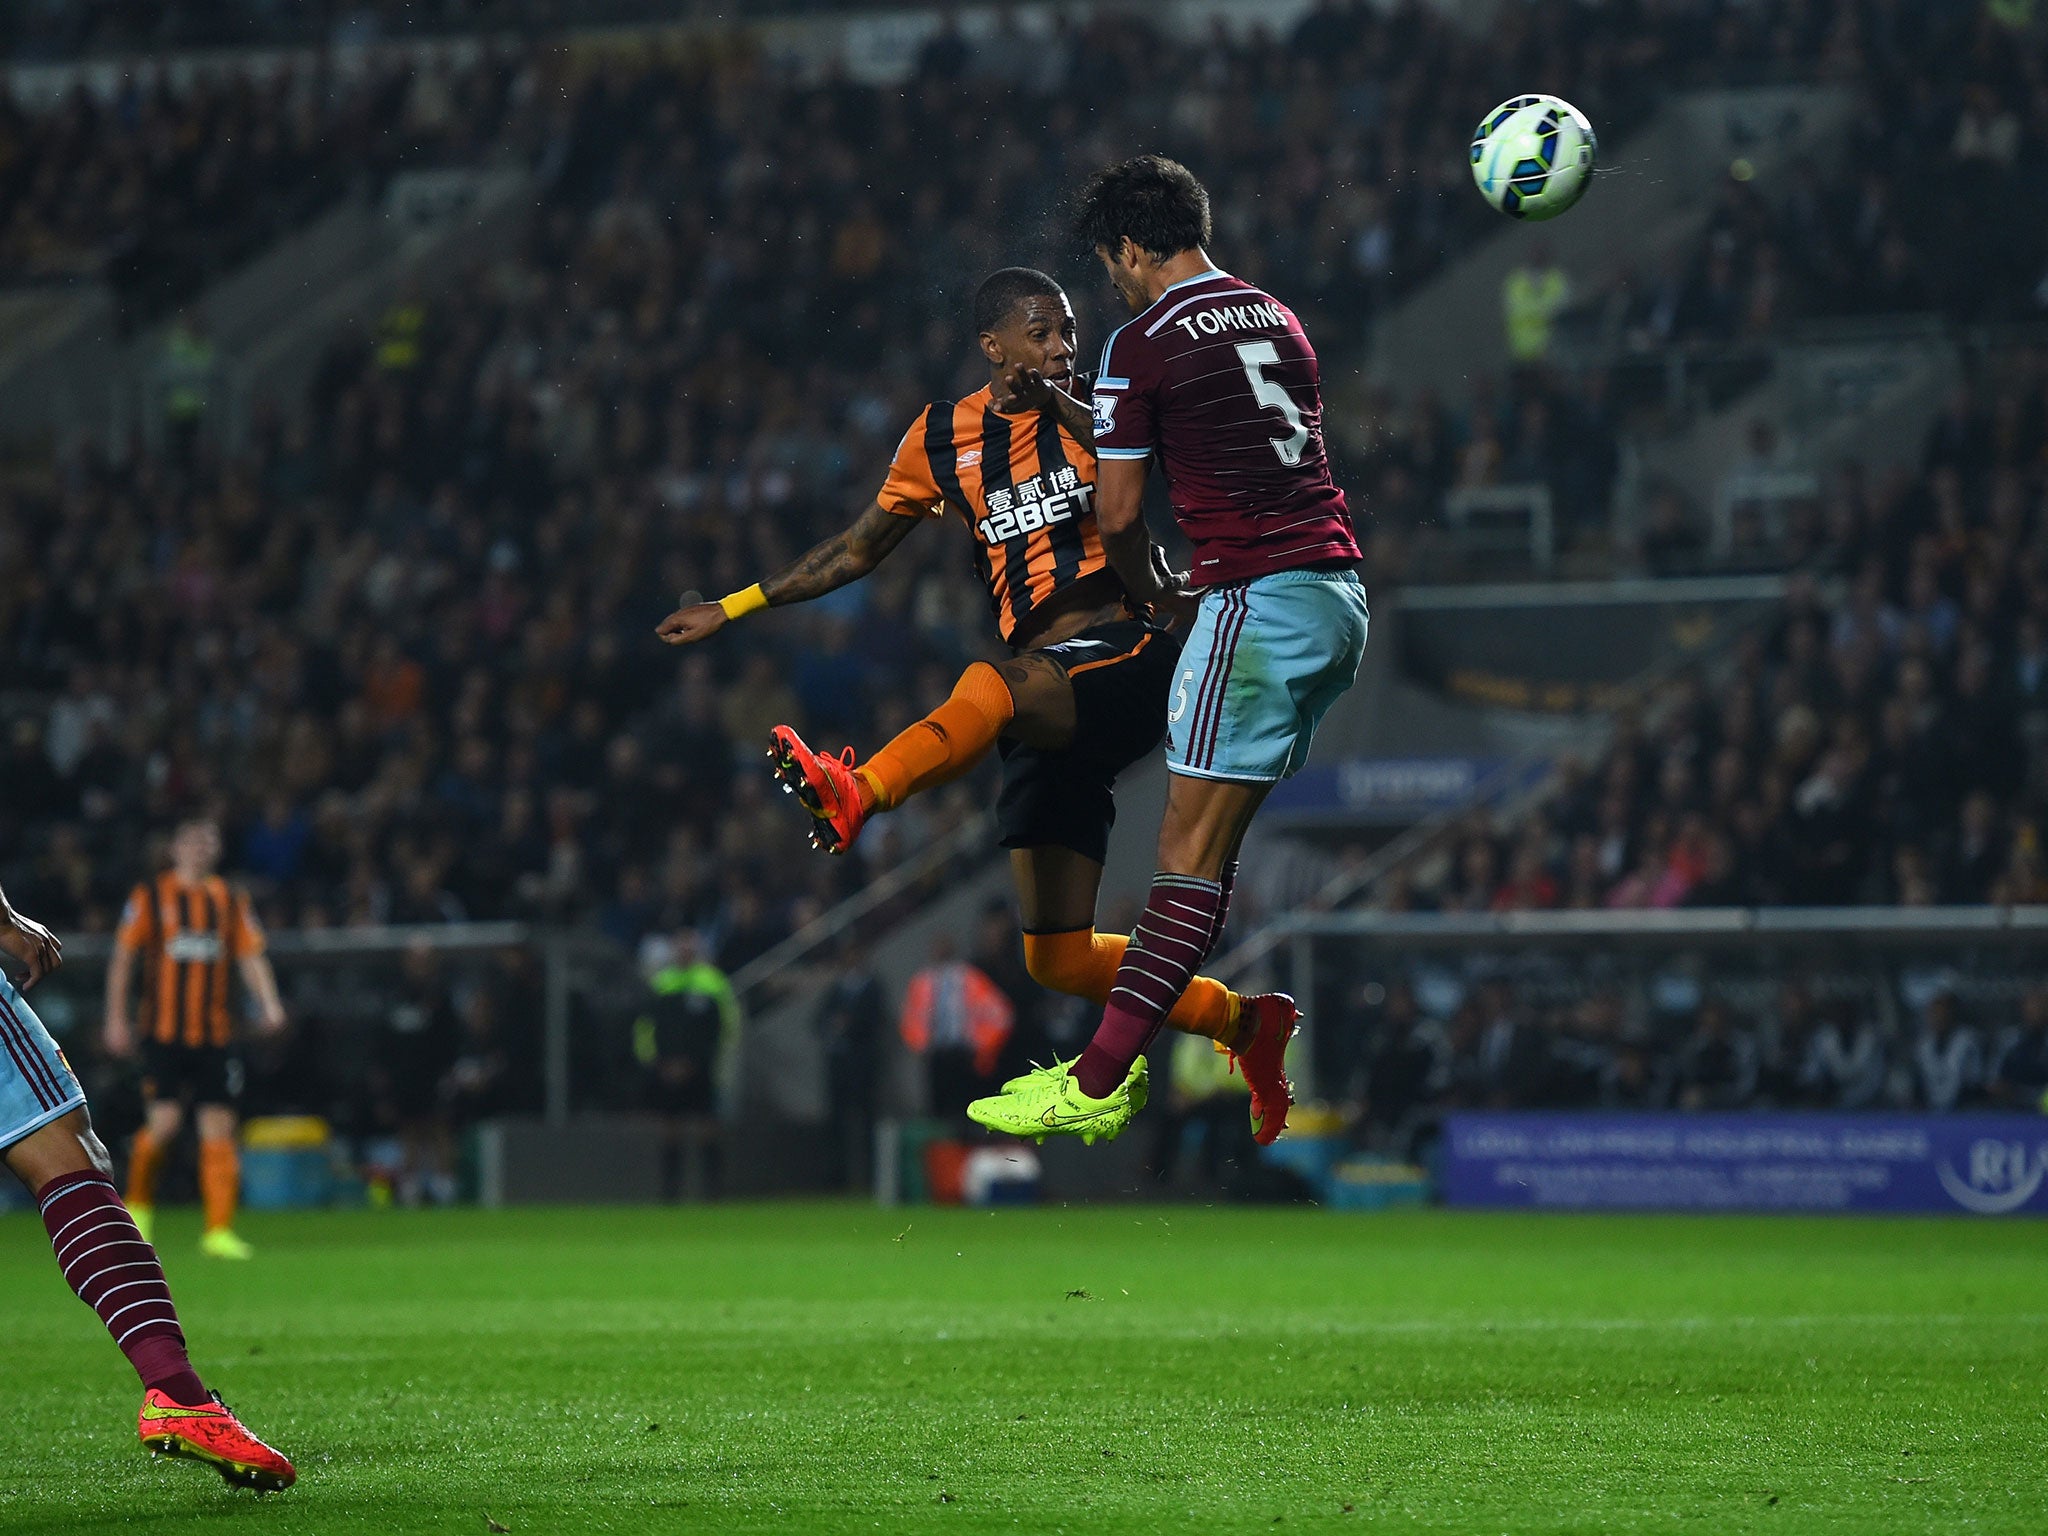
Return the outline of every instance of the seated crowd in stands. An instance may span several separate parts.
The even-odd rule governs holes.
[[[2029,192],[2027,172],[2048,149],[2048,77],[2039,50],[2001,39],[1989,6],[1897,7],[1888,19],[1872,12],[1856,68],[1835,71],[1860,97],[1840,159],[1824,167],[1804,158],[1762,177],[1744,162],[1727,178],[1705,228],[1695,242],[1672,252],[1651,272],[1631,270],[1581,302],[1576,320],[1611,344],[1652,351],[1673,343],[1727,343],[1769,337],[1795,320],[1940,311],[1971,321],[2038,313],[2048,302],[2048,208]]]
[[[160,454],[86,444],[0,493],[0,543],[28,577],[0,598],[16,683],[49,699],[6,722],[12,794],[0,813],[0,865],[16,898],[66,928],[102,929],[160,827],[187,806],[217,807],[272,924],[426,921],[540,913],[589,916],[628,944],[684,921],[705,927],[729,969],[760,953],[860,878],[864,864],[931,841],[975,800],[972,784],[878,824],[859,858],[813,861],[754,758],[776,720],[868,746],[915,715],[990,638],[958,528],[924,530],[874,580],[800,613],[768,616],[685,656],[655,646],[650,629],[683,590],[736,590],[846,521],[873,492],[904,425],[926,399],[973,385],[978,362],[961,322],[980,273],[1025,258],[1080,272],[1077,300],[1102,316],[1108,295],[1062,242],[1060,198],[1117,146],[1156,135],[1206,166],[1233,259],[1297,293],[1339,362],[1363,334],[1351,256],[1304,241],[1379,221],[1370,261],[1390,283],[1425,273],[1469,207],[1435,166],[1463,133],[1438,92],[1375,61],[1423,55],[1481,95],[1506,64],[1425,11],[1389,17],[1339,6],[1291,40],[1171,49],[1142,20],[1110,17],[1065,30],[1015,79],[1015,50],[940,34],[908,90],[804,80],[735,46],[536,50],[431,91],[436,72],[371,74],[396,153],[434,155],[425,127],[471,149],[490,133],[538,171],[543,196],[521,234],[443,288],[405,295],[374,333],[334,348],[306,400],[259,412],[240,452],[203,423]],[[317,92],[229,77],[178,100],[141,85],[131,100],[21,122],[31,150],[2,164],[55,197],[51,157],[110,113],[141,113],[135,158],[253,115],[214,170],[253,176],[234,156],[311,153],[286,115]],[[1572,57],[1572,86],[1619,115],[1638,78],[1614,48]],[[1165,48],[1181,61],[1174,98],[1125,89]],[[1509,56],[1542,59],[1560,40],[1529,28]],[[1272,164],[1290,165],[1285,198],[1270,197]],[[1390,190],[1362,213],[1365,182]]]
[[[392,173],[410,164],[470,164],[496,149],[507,120],[513,61],[493,55],[466,63],[364,57],[343,68],[329,55],[302,69],[201,71],[180,87],[161,70],[129,75],[110,99],[77,87],[43,110],[29,111],[0,79],[0,283],[100,276],[115,286],[124,327],[146,322],[352,191],[374,197]]]
[[[1592,769],[1568,765],[1544,808],[1506,837],[1476,825],[1436,877],[1402,884],[1392,903],[1454,911],[1800,904],[2028,903],[2048,900],[2048,473],[2048,355],[2034,349],[2005,358],[1988,397],[1963,390],[1929,434],[1922,473],[1873,481],[1845,474],[1820,510],[1810,574],[1793,577],[1775,625],[1743,642],[1725,677],[1680,680],[1649,711],[1655,725],[1624,720],[1606,757]]]
[[[42,115],[6,108],[13,215],[88,246],[130,239],[149,202],[193,184],[252,205],[292,167],[332,157],[375,171],[503,150],[535,168],[542,197],[521,231],[449,283],[402,299],[375,332],[333,348],[308,398],[261,411],[236,452],[205,422],[160,452],[85,443],[0,488],[0,554],[25,577],[0,593],[0,638],[13,660],[0,864],[10,894],[64,929],[104,930],[158,830],[188,807],[217,808],[271,924],[347,924],[540,914],[590,919],[625,943],[690,922],[734,970],[904,849],[926,846],[965,815],[984,787],[969,783],[878,824],[857,858],[813,861],[754,758],[772,722],[870,746],[927,704],[990,638],[958,528],[925,529],[872,581],[800,613],[768,615],[681,657],[653,645],[650,628],[682,592],[738,589],[849,518],[873,491],[898,435],[923,400],[974,385],[978,363],[960,320],[979,273],[1024,258],[1070,273],[1095,337],[1111,308],[1086,261],[1063,247],[1060,200],[1091,167],[1141,141],[1186,155],[1211,181],[1230,264],[1286,292],[1324,346],[1334,397],[1348,393],[1372,306],[1422,277],[1493,217],[1461,182],[1466,103],[1541,77],[1614,126],[1638,120],[1683,61],[1837,71],[1900,45],[1848,0],[1772,26],[1750,7],[1575,8],[1559,26],[1518,11],[1482,44],[1423,7],[1319,6],[1288,36],[1172,42],[1129,14],[1065,24],[1050,42],[934,36],[909,88],[806,79],[731,42],[537,45],[462,67],[384,65],[269,83],[228,72]],[[1511,472],[1604,488],[1614,468],[1598,387],[1526,378],[1454,421],[1428,401],[1338,409],[1332,433],[1364,512],[1398,533],[1427,522],[1435,488]],[[57,171],[82,138],[104,147],[85,161],[108,198],[74,206]],[[1630,784],[1630,840],[1599,845],[1617,880],[1644,863],[1637,816],[1652,792]],[[1975,647],[1927,660],[1941,701]],[[1920,26],[1928,6],[1881,8]]]
[[[1403,982],[1357,988],[1336,1020],[1334,1096],[1349,1103],[1362,1135],[1381,1144],[1413,1142],[1446,1110],[1512,1108],[1934,1110],[2042,1110],[2048,1089],[2048,985],[2037,984],[2016,1000],[1994,997],[1963,1004],[1954,985],[1937,980],[1887,1028],[1866,990],[1827,996],[1807,981],[1792,980],[1755,1008],[1712,995],[1681,1012],[1632,1011],[1624,988],[1594,988],[1570,1003],[1532,1004],[1506,979],[1477,984],[1431,1013],[1420,1000],[1435,989]]]

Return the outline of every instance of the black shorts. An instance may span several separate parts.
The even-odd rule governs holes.
[[[646,1103],[651,1112],[664,1118],[695,1118],[715,1116],[717,1112],[716,1084],[709,1069],[696,1072],[681,1082],[670,1081],[652,1073],[647,1078]]]
[[[192,1046],[148,1040],[142,1046],[144,1099],[232,1106],[240,1101],[244,1085],[243,1063],[232,1047]]]
[[[1115,818],[1114,787],[1118,774],[1156,749],[1166,734],[1169,691],[1182,646],[1178,637],[1149,621],[1125,620],[1094,626],[1062,642],[1034,651],[1059,665],[1073,686],[1076,722],[1072,744],[1061,750],[1037,749],[1006,738],[999,742],[1004,778],[997,811],[1001,847],[1063,846],[1099,863],[1106,860],[1109,834]]]

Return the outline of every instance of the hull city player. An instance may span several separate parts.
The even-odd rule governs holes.
[[[179,1318],[156,1253],[136,1227],[114,1188],[108,1152],[92,1129],[82,1090],[62,1054],[22,994],[61,963],[61,946],[46,928],[13,910],[0,894],[0,959],[24,972],[20,988],[0,970],[0,1160],[24,1183],[36,1201],[67,1285],[97,1314],[146,1387],[137,1428],[142,1444],[153,1452],[203,1462],[232,1484],[264,1492],[288,1489],[296,1478],[290,1461],[249,1432],[193,1370]]]
[[[1317,358],[1294,315],[1274,297],[1216,267],[1205,250],[1211,232],[1207,194],[1193,175],[1171,160],[1146,155],[1099,172],[1082,194],[1077,225],[1136,318],[1111,334],[1094,387],[1093,431],[1100,462],[1098,516],[1107,557],[1137,601],[1169,601],[1139,506],[1149,463],[1158,458],[1177,521],[1192,543],[1198,615],[1169,693],[1169,797],[1160,835],[1158,872],[1094,1038],[1076,1062],[1039,1070],[969,1109],[980,1124],[1018,1134],[1116,1135],[1145,1100],[1144,1051],[1225,925],[1231,868],[1251,819],[1274,783],[1303,767],[1319,720],[1355,679],[1367,637],[1367,603],[1355,569],[1360,556],[1344,494],[1333,484],[1324,447]],[[1286,1095],[1271,1100],[1253,1081],[1257,1139],[1269,1142],[1285,1121]]]
[[[747,612],[814,599],[867,575],[920,523],[954,513],[970,536],[1011,660],[970,665],[946,702],[863,761],[814,753],[788,725],[775,728],[771,750],[779,775],[814,818],[814,843],[834,853],[851,845],[868,819],[968,772],[995,747],[1004,762],[998,818],[1019,894],[1028,972],[1048,988],[1099,1003],[1108,998],[1128,940],[1094,931],[1095,910],[1120,772],[1155,749],[1166,730],[1166,699],[1181,653],[1174,633],[1143,615],[1108,561],[1093,509],[1096,470],[1089,410],[1062,387],[1072,382],[1076,324],[1062,288],[1041,272],[1010,267],[988,277],[977,292],[974,319],[992,382],[961,401],[930,404],[904,436],[882,491],[854,524],[745,593],[677,610],[658,629],[671,645],[700,641]],[[1241,998],[1210,978],[1192,977],[1163,1021],[1236,1053],[1250,1077],[1271,1059],[1264,1091],[1284,1095],[1279,1055],[1297,1015],[1282,996]]]
[[[191,1107],[199,1138],[199,1179],[205,1218],[200,1250],[211,1257],[245,1261],[252,1251],[234,1230],[241,1174],[235,1133],[243,1070],[235,1049],[230,974],[237,969],[258,1006],[263,1029],[274,1033],[286,1022],[262,932],[246,894],[215,873],[221,847],[219,828],[203,816],[178,825],[171,840],[172,868],[135,888],[125,908],[107,977],[104,1038],[112,1055],[125,1056],[134,1048],[136,1030],[130,1026],[129,991],[135,958],[142,958],[144,983],[137,1011],[145,1079],[146,1119],[131,1148],[127,1203],[145,1237],[151,1235],[158,1173]]]

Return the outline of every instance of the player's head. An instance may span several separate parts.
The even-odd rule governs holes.
[[[1073,309],[1062,287],[1041,270],[1008,266],[987,276],[976,291],[972,317],[982,350],[995,371],[1020,366],[1037,370],[1049,381],[1063,388],[1071,384],[1078,337]]]
[[[174,867],[182,877],[189,879],[203,878],[213,872],[221,856],[222,840],[218,822],[210,816],[200,815],[183,819],[173,829],[168,847]]]
[[[1205,248],[1212,234],[1208,194],[1198,179],[1180,163],[1162,156],[1142,155],[1098,171],[1081,191],[1075,215],[1076,232],[1100,257],[1114,286],[1133,311],[1142,310],[1155,296],[1146,284],[1145,275],[1186,252]]]

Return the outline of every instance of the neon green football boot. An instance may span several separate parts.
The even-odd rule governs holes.
[[[1102,1099],[1092,1098],[1081,1091],[1077,1081],[1064,1064],[1025,1075],[1014,1089],[972,1102],[968,1108],[969,1118],[991,1130],[1006,1134],[1031,1137],[1041,1142],[1050,1134],[1078,1135],[1089,1145],[1099,1140],[1113,1140],[1145,1105],[1148,1097],[1148,1073],[1145,1058],[1136,1059],[1122,1084]]]

